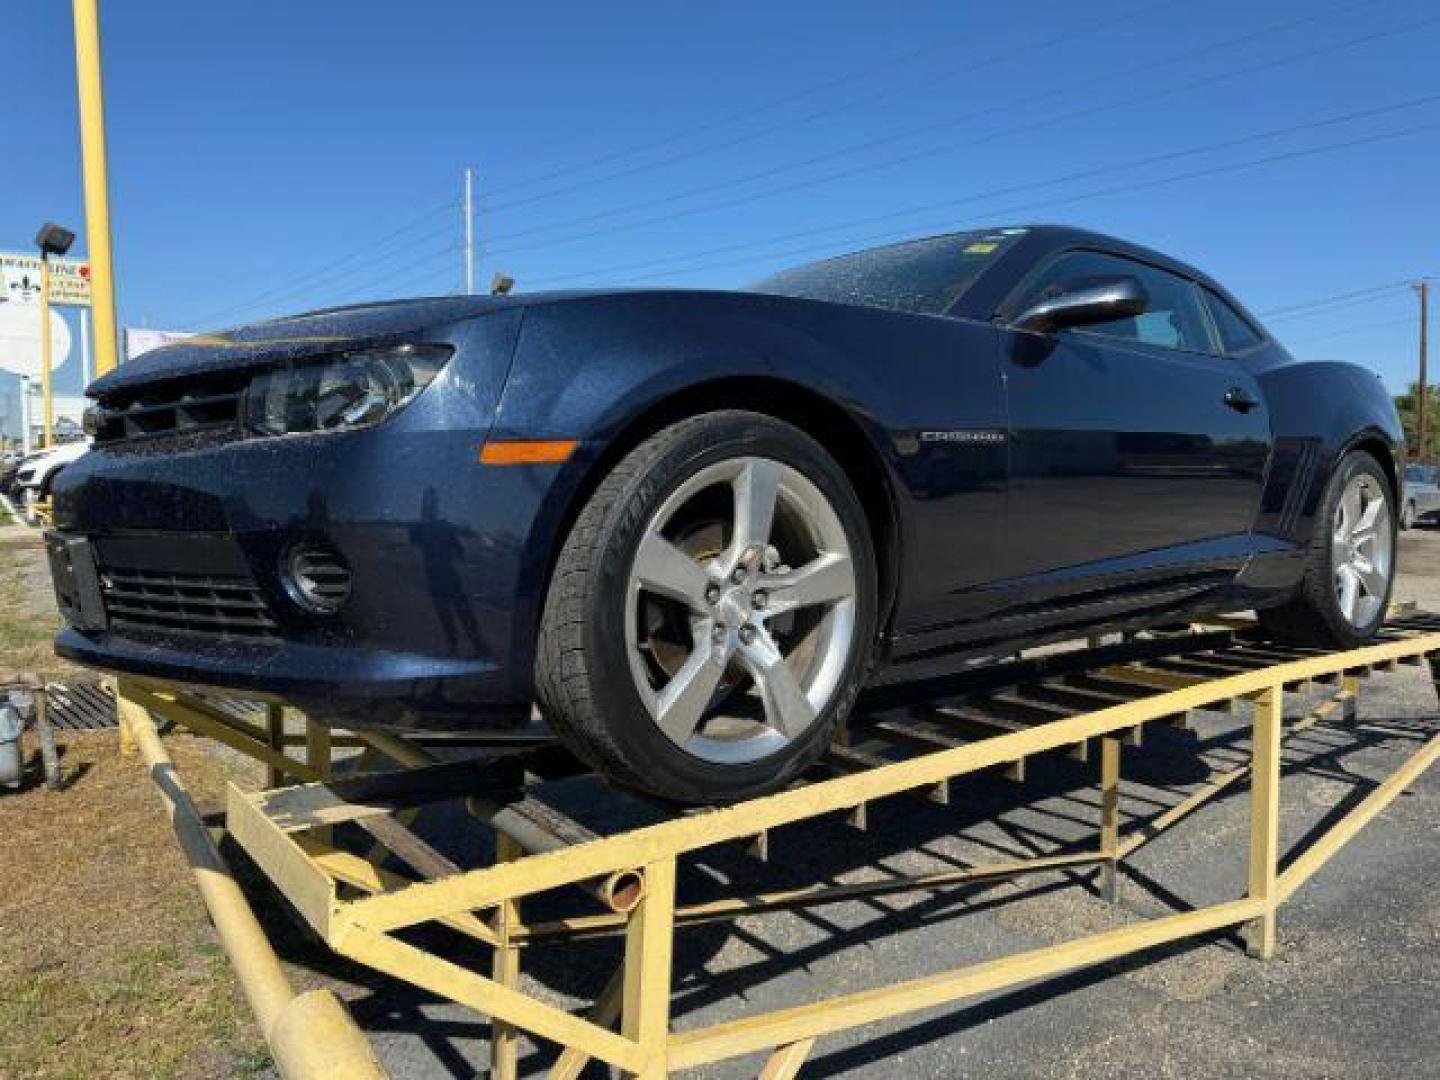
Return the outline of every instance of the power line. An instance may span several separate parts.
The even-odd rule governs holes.
[[[1038,53],[1108,31],[1119,25],[1129,25],[1135,20],[1165,9],[1179,6],[1177,0],[1169,0],[1124,11],[1103,21],[1088,18],[1086,27],[1037,42],[1026,42],[1022,52],[1012,48],[910,81],[898,87],[892,87],[731,137],[721,142],[694,147],[656,161],[648,161],[560,187],[516,199],[499,201],[493,209],[510,209],[531,204],[720,152],[784,131],[854,110],[951,77],[958,73],[971,75],[1018,60],[1028,60]],[[633,155],[625,150],[599,160],[605,161]],[[587,165],[559,171],[558,175],[587,170]],[[672,142],[696,132],[692,130],[660,142]],[[1376,0],[1367,0],[1362,4],[1350,4],[1344,10],[1367,6]],[[908,58],[903,57],[880,66],[890,68]],[[940,45],[920,50],[921,54],[935,51]],[[500,192],[522,185],[511,185]]]
[[[379,249],[384,248],[435,217],[454,209],[448,201],[431,209],[397,229],[374,241],[368,243],[283,285],[270,288],[252,296],[244,301],[229,305],[197,321],[203,324],[213,324],[236,313],[254,310],[260,306],[290,298],[304,295],[328,284],[334,280],[336,268],[345,266]],[[1316,16],[1274,25],[1255,32],[1208,46],[1204,49],[1159,61],[1151,62],[1112,77],[1124,77],[1157,66],[1173,63],[1178,59],[1203,52],[1207,53],[1288,29],[1354,10],[1361,7],[1373,6],[1374,0],[1366,0],[1366,3],[1342,5]],[[649,204],[639,204],[639,207],[624,208],[620,210],[542,227],[538,230],[523,230],[519,233],[507,234],[511,237],[528,234],[537,231],[552,231],[581,222],[630,213]],[[879,167],[889,167],[920,156],[926,156],[943,151],[947,148],[938,148],[924,153],[877,165],[828,178],[817,178],[797,186],[804,187],[811,186],[815,183],[828,181]],[[615,231],[615,227],[577,236],[565,237],[543,244],[498,249],[495,254],[501,254],[529,248],[551,246],[558,244],[568,243],[606,232]],[[665,215],[655,220],[668,220],[673,217],[696,213],[708,212],[731,204],[737,200],[729,200],[714,206],[694,208],[679,214]],[[743,182],[784,171],[788,168],[801,167],[812,162],[802,162],[792,166],[774,167],[737,182]],[[1002,111],[1006,108],[1016,107],[1055,95],[1073,92],[1074,86],[1032,98],[1020,103],[1013,103],[997,111]],[[755,193],[737,201],[743,202],[755,198],[769,197],[793,189],[795,185],[770,191]],[[1085,35],[1083,33],[1058,37],[1050,42],[1044,42],[1032,48],[1043,48],[1067,39]],[[1135,10],[1132,14],[1138,16],[1166,6],[1165,4],[1155,4]],[[871,142],[881,144],[900,138],[913,137],[916,132],[912,132]],[[1036,126],[1043,126],[1089,112],[1096,110],[1083,110],[1078,114],[1072,114]],[[418,243],[435,236],[439,232],[431,232],[411,243]],[[640,221],[619,226],[619,228],[629,228],[650,222]],[[997,57],[989,61],[981,61],[980,65],[999,62],[1001,58]],[[797,92],[793,97],[803,97],[808,95],[808,91]],[[717,186],[733,186],[730,184],[723,185],[711,185],[701,190],[712,190]],[[1106,79],[1088,81],[1079,85],[1086,86]],[[392,252],[381,258],[392,258],[400,252]],[[836,154],[822,155],[815,160],[823,160]],[[866,71],[878,69],[884,65],[874,65]],[[1231,77],[1244,72],[1234,72],[1222,77]],[[854,148],[852,147],[838,153],[850,153]],[[974,116],[948,122],[957,123]],[[1016,133],[1005,131],[1001,136]],[[377,260],[371,259],[366,262],[372,264]],[[316,282],[316,286],[309,286],[310,282]],[[928,48],[920,52],[934,51]],[[682,197],[698,193],[691,192]],[[1112,108],[1118,106],[1106,106],[1103,108]],[[504,235],[495,239],[505,239]]]
[[[1327,303],[1317,302],[1300,310],[1290,311],[1274,316],[1268,317],[1271,322],[1283,321],[1327,315],[1338,309],[1348,309],[1372,303],[1397,299],[1402,295],[1399,290],[1405,285],[1377,289],[1366,295],[1354,296],[1343,299],[1335,299]]]
[[[1414,279],[1410,278],[1402,281],[1355,290],[1312,301],[1297,303],[1271,309],[1258,313],[1263,317],[1288,317],[1289,313],[1302,311],[1312,308],[1327,307],[1331,305],[1410,285]]]
[[[456,229],[448,223],[407,241],[406,246],[335,272],[325,272],[309,275],[294,280],[305,284],[282,286],[271,290],[262,298],[257,298],[225,308],[220,318],[246,314],[262,308],[271,307],[327,289],[338,281],[343,281],[359,273],[363,273],[396,259],[411,255],[418,246],[447,235],[453,235]],[[458,242],[445,250],[460,250]]]
[[[894,138],[865,141],[802,163],[775,167],[718,184],[709,184],[663,199],[652,199],[566,221],[494,235],[495,255],[557,246],[616,232],[712,212],[853,177],[1035,131],[1125,107],[1148,104],[1164,97],[1353,47],[1439,22],[1440,16],[1432,16],[1422,20],[1216,74],[1188,80],[1163,89],[1053,115],[1044,119],[994,132],[969,140],[935,147],[693,207],[685,208],[536,243],[503,246],[506,241],[615,217],[722,188],[729,188],[828,157],[846,156]],[[1210,45],[1080,84],[1086,86],[1116,78],[1129,78],[1142,71],[1164,66],[1284,29],[1272,27],[1265,31]],[[1075,88],[1068,86],[1045,95],[1070,94]],[[991,110],[983,115],[1006,111],[1008,105]],[[1314,22],[1315,16],[1298,22]]]
[[[1404,325],[1414,326],[1416,322],[1416,316],[1412,315],[1403,319],[1393,320],[1352,327],[1328,333],[1305,338],[1290,342],[1291,345],[1305,344],[1358,333],[1362,333]]]
[[[462,249],[462,242],[455,241],[438,249],[434,249],[409,262],[386,270],[384,274],[370,278],[346,289],[344,297],[338,297],[336,302],[350,302],[383,285],[392,284],[397,276],[409,274],[418,268],[448,257]],[[454,265],[436,266],[433,271],[415,278],[415,282],[427,282],[435,279],[446,273],[454,275]],[[321,309],[334,305],[322,303],[316,307]],[[395,295],[393,288],[387,295]]]
[[[667,258],[627,263],[541,281],[572,281],[678,262],[683,262],[736,250],[747,250],[808,236],[821,235],[858,226],[898,219],[991,198],[1087,179],[1113,172],[1125,172],[1185,157],[1208,153],[1325,127],[1349,123],[1440,101],[1440,94],[1434,94],[1396,104],[1351,112],[1314,121],[1299,123],[1218,142],[1087,169],[1047,179],[1012,185],[914,206],[901,210],[849,219],[843,222],[800,230],[759,242],[739,241],[704,250]]]
[[[188,320],[197,325],[212,325],[232,313],[250,310],[272,298],[293,295],[295,283],[329,275],[336,267],[345,265],[375,250],[386,246],[443,213],[453,211],[453,200],[448,202],[435,206],[381,237],[369,242],[325,263],[310,271],[289,280],[286,284],[274,287],[253,295],[246,300],[235,302],[217,310],[201,319]]]
[[[1388,132],[1269,155],[1244,161],[1199,169],[1151,180],[1117,185],[1075,195],[1020,204],[984,214],[946,222],[932,227],[953,229],[956,225],[991,220],[1014,220],[1014,215],[1042,209],[1179,183],[1352,148],[1398,139],[1419,133],[1440,130],[1440,123],[1428,123]],[[654,275],[660,278],[823,251],[831,251],[843,243],[847,251],[856,245],[872,243],[913,235],[926,226],[910,227],[804,246],[758,258],[748,257],[675,269]]]

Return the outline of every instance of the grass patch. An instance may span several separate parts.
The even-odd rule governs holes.
[[[268,1072],[270,1060],[162,811],[139,761],[121,758],[113,732],[61,736],[62,763],[75,782],[61,793],[38,786],[0,797],[0,1078],[174,1078],[254,1077]],[[54,657],[50,641],[59,624],[39,533],[11,531],[0,536],[0,682],[11,672],[61,676],[75,670]],[[259,779],[259,767],[222,760],[192,737],[166,739],[197,800],[220,803],[226,779],[249,785]],[[25,750],[34,756],[33,736],[27,736]]]
[[[51,642],[63,623],[52,598],[49,574],[40,535],[27,533],[0,537],[0,680],[22,673],[58,674],[71,669],[54,655]]]
[[[168,1079],[254,1077],[267,1072],[271,1061],[193,885],[193,880],[138,762],[120,758],[114,735],[75,735],[62,742],[64,764],[79,780],[59,794],[40,787],[0,798],[0,859],[8,885],[0,890],[0,1077],[90,1078],[99,1076]],[[171,748],[197,795],[218,798],[229,772],[195,739],[180,736]]]

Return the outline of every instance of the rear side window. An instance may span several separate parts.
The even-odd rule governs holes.
[[[1262,343],[1263,337],[1255,327],[1228,302],[1208,288],[1203,288],[1204,297],[1219,334],[1223,351],[1228,354],[1241,352]]]
[[[1072,251],[1059,256],[1025,287],[1024,294],[1012,310],[1017,313],[1043,300],[1124,275],[1138,279],[1150,298],[1150,309],[1142,315],[1095,324],[1072,332],[1097,335],[1154,346],[1209,353],[1214,347],[1196,286],[1186,278],[1128,258],[1094,251]]]

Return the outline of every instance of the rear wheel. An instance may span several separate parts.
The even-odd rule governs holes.
[[[792,426],[758,414],[721,411],[682,421],[646,440],[615,467],[582,510],[560,555],[543,615],[536,672],[539,707],[570,747],[618,782],[686,803],[730,801],[774,790],[804,769],[823,751],[863,680],[875,627],[876,589],[872,544],[863,510],[842,470],[817,443]]]
[[[1397,521],[1389,478],[1373,456],[1360,450],[1346,455],[1332,475],[1320,506],[1300,590],[1286,605],[1259,612],[1261,627],[1273,636],[1285,640],[1328,647],[1350,648],[1369,641],[1384,622],[1393,586]]]

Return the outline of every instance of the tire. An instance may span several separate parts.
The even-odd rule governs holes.
[[[1395,497],[1387,474],[1370,453],[1353,450],[1340,461],[1325,489],[1317,514],[1301,583],[1295,595],[1286,604],[1257,612],[1262,630],[1277,640],[1327,648],[1355,648],[1371,640],[1384,622],[1394,582],[1396,537]],[[1336,538],[1343,524],[1354,529],[1356,521],[1343,522],[1341,503],[1356,484],[1371,494],[1376,502],[1364,502],[1362,515],[1378,502],[1373,542],[1361,541],[1361,555],[1378,576],[1367,585],[1357,587],[1360,600],[1349,615],[1344,608],[1343,578],[1357,576],[1352,567],[1348,574],[1343,568],[1349,564],[1345,546]]]
[[[538,706],[559,737],[577,754],[616,783],[680,803],[727,803],[776,790],[807,768],[827,747],[867,675],[878,615],[874,549],[863,508],[843,471],[818,443],[794,427],[761,414],[723,410],[682,420],[650,437],[615,465],[583,507],[560,552],[542,614],[535,669]],[[759,495],[746,502],[736,493],[776,491],[773,519],[743,517],[740,506],[765,504]]]
[[[1413,528],[1417,519],[1416,507],[1414,501],[1407,501],[1402,510],[1399,521],[1399,529],[1403,531],[1407,531]]]

